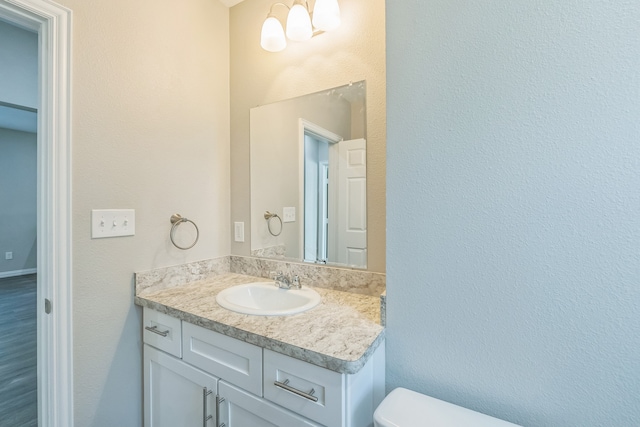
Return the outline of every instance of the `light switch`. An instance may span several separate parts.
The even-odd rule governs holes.
[[[283,222],[295,222],[296,220],[296,208],[294,207],[283,207]]]
[[[235,242],[244,242],[244,222],[234,222],[234,238]]]
[[[104,210],[92,210],[92,238],[104,238],[111,237],[130,236],[135,234],[135,209],[125,209],[121,210],[113,209],[106,209]]]

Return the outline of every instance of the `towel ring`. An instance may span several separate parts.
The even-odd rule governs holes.
[[[267,210],[264,215],[264,217],[267,222],[268,230],[271,235],[276,237],[280,235],[282,231],[283,225],[282,219],[276,214],[275,213],[271,213]],[[276,235],[271,229],[271,221],[273,218],[277,218],[279,220],[280,224],[280,230]]]
[[[171,228],[170,235],[170,239],[173,245],[177,248],[183,250],[187,250],[195,246],[198,241],[199,237],[199,230],[196,224],[191,220],[183,217],[179,214],[173,214],[170,219],[170,222],[173,224]],[[174,237],[174,233],[178,225],[185,222],[189,222],[195,227],[196,233],[196,237],[193,243],[189,246],[180,246],[175,242]]]

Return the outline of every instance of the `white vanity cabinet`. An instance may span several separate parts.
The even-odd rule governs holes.
[[[373,425],[373,412],[384,397],[384,343],[381,344],[365,365],[356,374],[341,374],[174,318],[165,319],[160,313],[144,307],[145,427],[183,426],[228,427],[323,427],[368,427]],[[172,333],[161,336],[172,327]],[[178,326],[169,319],[179,322]]]

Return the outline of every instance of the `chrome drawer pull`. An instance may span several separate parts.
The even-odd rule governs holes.
[[[283,389],[290,392],[314,402],[318,402],[318,397],[314,396],[315,390],[313,389],[308,393],[301,391],[288,385],[289,381],[287,378],[284,382],[276,381],[274,383],[275,386]]]
[[[207,404],[207,397],[213,393],[213,391],[207,389],[207,387],[203,387],[203,427],[207,427],[207,422],[214,417],[212,415],[208,415]]]
[[[169,330],[163,331],[159,331],[157,326],[154,326],[150,327],[148,326],[144,328],[149,331],[162,336],[163,337],[167,337],[170,331]]]
[[[216,395],[216,420],[215,418],[216,427],[225,427],[225,423],[220,424],[220,406],[225,400],[225,398],[218,395]]]

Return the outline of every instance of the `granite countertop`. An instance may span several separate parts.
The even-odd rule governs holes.
[[[227,273],[207,279],[157,291],[145,291],[135,297],[135,304],[153,309],[207,329],[341,373],[352,374],[359,371],[384,339],[384,329],[380,324],[380,298],[323,288],[313,287],[322,297],[322,303],[307,312],[288,316],[258,316],[235,313],[219,306],[216,301],[216,295],[224,289],[238,284],[268,281],[263,278],[231,273]]]

